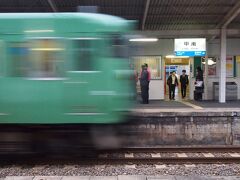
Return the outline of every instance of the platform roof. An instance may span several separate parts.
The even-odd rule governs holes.
[[[101,13],[104,13],[119,16],[131,20],[138,20],[138,31],[147,31],[148,33],[155,32],[159,32],[159,36],[165,32],[172,32],[169,37],[173,36],[175,31],[185,34],[190,30],[195,30],[196,33],[200,31],[204,32],[209,30],[217,32],[210,34],[214,37],[218,36],[218,29],[225,27],[229,29],[234,29],[235,33],[229,33],[229,36],[240,36],[237,30],[240,29],[240,0],[0,0],[0,12],[76,12],[78,6],[98,6]]]

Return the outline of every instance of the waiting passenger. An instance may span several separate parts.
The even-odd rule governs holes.
[[[204,91],[204,87],[203,76],[203,72],[201,68],[201,67],[198,66],[196,70],[196,79],[195,84],[194,99],[197,100],[202,100],[202,94]]]
[[[169,99],[171,100],[175,100],[175,89],[177,85],[178,87],[178,81],[177,77],[175,73],[175,71],[173,71],[170,75],[167,80],[167,83],[169,87]]]
[[[149,83],[148,80],[148,76],[147,67],[144,65],[142,65],[142,70],[140,80],[141,91],[142,101],[143,104],[148,104],[149,102],[149,96],[148,87]]]
[[[148,93],[149,91],[149,86],[151,77],[151,73],[147,63],[144,64],[147,70],[148,74]],[[148,95],[149,96],[149,92]],[[149,99],[149,97],[147,98]]]
[[[187,85],[189,84],[188,75],[186,74],[186,70],[182,70],[182,75],[180,76],[181,90],[182,98],[184,99],[186,97],[186,93]]]

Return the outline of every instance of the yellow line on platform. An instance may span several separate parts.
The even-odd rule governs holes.
[[[193,104],[189,102],[183,101],[178,101],[185,105],[189,106],[195,109],[196,109],[200,110],[205,109],[201,107]]]

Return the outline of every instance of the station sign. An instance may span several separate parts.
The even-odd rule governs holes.
[[[178,56],[205,56],[206,54],[206,39],[204,38],[186,38],[184,39],[174,39],[174,47],[175,55]]]
[[[180,58],[173,58],[175,59],[171,59],[171,63],[174,63],[172,64],[177,63],[182,63],[182,59]]]

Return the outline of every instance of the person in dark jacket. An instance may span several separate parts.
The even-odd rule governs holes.
[[[175,89],[177,85],[178,87],[178,80],[176,74],[175,76],[175,71],[173,71],[170,75],[167,80],[167,83],[169,87],[169,99],[171,100],[175,100]]]
[[[184,99],[186,97],[186,93],[187,85],[189,84],[188,75],[186,74],[186,70],[182,70],[182,75],[180,76],[181,90],[182,98]]]
[[[144,66],[146,67],[148,74],[148,93],[149,91],[149,86],[151,77],[151,73],[147,63],[145,63]],[[148,94],[148,100],[149,98],[149,92]]]
[[[142,70],[140,80],[141,91],[142,101],[143,104],[147,104],[149,103],[149,99],[148,84],[149,86],[148,78],[148,74],[147,67],[144,65],[142,65]]]
[[[203,76],[203,72],[201,68],[201,67],[198,66],[196,70],[196,79],[195,84],[194,99],[197,100],[202,100],[202,94],[204,91],[204,87]]]

